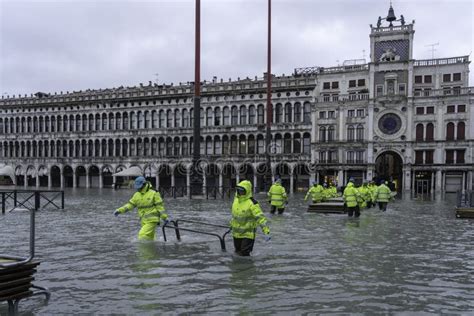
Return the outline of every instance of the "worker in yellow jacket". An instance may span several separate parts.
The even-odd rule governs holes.
[[[248,179],[240,182],[236,188],[236,194],[232,206],[232,218],[230,222],[234,244],[236,254],[243,256],[249,256],[253,249],[257,227],[260,226],[265,237],[266,242],[270,240],[270,230],[267,224],[267,220],[262,211],[259,204],[252,196],[252,185]]]
[[[271,211],[270,211],[273,215],[277,210],[279,215],[283,213],[285,209],[285,205],[287,204],[287,194],[285,189],[281,184],[281,179],[278,178],[275,182],[270,188],[268,194],[267,192],[268,198],[268,200],[271,205]]]
[[[343,199],[347,208],[348,212],[348,216],[351,217],[355,214],[355,218],[360,216],[360,211],[358,203],[358,200],[360,200],[360,193],[354,185],[354,179],[350,178],[348,183],[344,190],[343,195]]]
[[[305,202],[307,200],[310,195],[312,199],[313,204],[314,203],[320,203],[323,199],[324,190],[322,186],[316,182],[312,180],[312,184],[304,198]]]
[[[156,227],[157,227],[162,219],[166,224],[168,221],[168,216],[164,209],[163,201],[159,192],[153,190],[151,185],[144,177],[140,176],[134,180],[134,188],[137,190],[129,201],[129,202],[116,210],[115,209],[114,215],[116,216],[137,208],[139,217],[141,222],[141,228],[138,234],[139,240],[154,240]]]
[[[382,181],[380,185],[377,188],[375,195],[376,202],[377,202],[379,206],[379,210],[386,211],[388,203],[393,197],[392,197],[390,188],[387,186],[388,182],[384,182]]]

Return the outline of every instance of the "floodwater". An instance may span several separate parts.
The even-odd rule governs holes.
[[[139,226],[135,212],[113,217],[113,210],[123,204],[133,192],[129,190],[73,189],[66,191],[66,210],[43,210],[37,213],[36,259],[41,261],[34,283],[50,288],[52,295],[47,305],[40,296],[20,301],[19,307],[21,315],[107,314],[136,315],[211,314],[287,315],[333,313],[385,314],[390,313],[473,313],[474,306],[474,221],[454,218],[454,198],[438,201],[396,200],[385,213],[373,209],[363,212],[359,219],[350,219],[343,215],[327,215],[308,213],[302,195],[294,195],[284,215],[270,215],[264,197],[259,198],[270,222],[272,240],[268,243],[258,234],[252,258],[242,258],[234,255],[231,237],[226,238],[227,252],[222,251],[216,237],[182,232],[182,242],[177,242],[172,230],[167,231],[168,242],[164,242],[160,228],[157,242],[139,243],[136,238]],[[167,199],[164,203],[174,218],[198,220],[218,224],[226,224],[229,219],[231,200],[179,200]],[[29,215],[24,211],[14,211],[4,216],[0,215],[0,253],[27,255]],[[7,304],[0,302],[0,314],[7,314]]]

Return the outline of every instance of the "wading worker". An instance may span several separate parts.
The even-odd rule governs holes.
[[[257,201],[252,196],[252,185],[248,179],[240,182],[236,188],[236,194],[232,206],[232,218],[230,222],[234,244],[235,252],[241,256],[249,256],[253,249],[257,227],[260,226],[265,236],[266,241],[270,241],[270,230],[267,224],[267,220],[262,211]]]
[[[354,179],[350,178],[348,183],[344,190],[343,195],[343,199],[346,205],[348,212],[348,216],[351,217],[355,214],[355,218],[360,216],[360,209],[358,204],[358,200],[360,200],[360,193],[354,185]]]
[[[139,217],[141,222],[141,228],[138,234],[139,240],[154,240],[155,236],[155,229],[162,219],[166,225],[168,221],[168,216],[164,209],[163,201],[159,192],[154,191],[150,183],[143,177],[140,176],[135,179],[134,188],[137,190],[128,203],[117,209],[113,214],[116,216],[137,208]]]
[[[309,196],[311,196],[313,203],[320,203],[323,199],[324,192],[324,188],[321,185],[314,181],[312,181],[312,185],[305,196],[304,200],[306,201]]]
[[[379,206],[379,210],[386,211],[388,202],[392,198],[390,189],[387,185],[387,182],[384,183],[382,180],[380,184],[377,188],[375,194],[375,199]]]
[[[267,195],[268,195],[268,199],[270,204],[271,204],[271,211],[270,211],[273,215],[278,210],[278,214],[282,214],[284,212],[286,201],[287,203],[287,196],[285,188],[281,185],[281,179],[277,179],[273,185],[271,186],[269,191]]]

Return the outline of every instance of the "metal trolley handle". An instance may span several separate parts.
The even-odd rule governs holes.
[[[218,238],[220,242],[222,251],[226,251],[225,238],[230,232],[232,230],[227,226],[214,224],[197,221],[191,220],[176,219],[178,220],[173,220],[166,224],[162,226],[163,237],[165,242],[167,241],[166,232],[165,233],[166,228],[170,228],[175,230],[177,240],[181,242],[180,230],[185,231],[193,232],[195,233],[214,236]],[[222,235],[215,233],[205,231],[186,228],[179,227],[179,223],[190,223],[213,227],[224,228],[228,230]],[[174,226],[170,226],[169,223],[173,223]]]

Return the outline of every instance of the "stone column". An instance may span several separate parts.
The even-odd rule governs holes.
[[[65,184],[63,171],[61,169],[60,174],[60,188],[63,189],[64,189],[65,186],[63,185]]]
[[[472,191],[473,189],[473,173],[472,171],[468,171],[468,175],[467,180],[468,178],[467,189],[468,191]]]
[[[73,188],[76,188],[77,186],[76,172],[74,170],[73,173],[73,178],[72,185],[73,183]]]
[[[39,177],[39,171],[36,172],[35,181],[36,181],[35,186],[37,188],[39,188],[40,184]],[[463,178],[464,180],[464,177]]]
[[[289,194],[293,194],[294,192],[294,177],[293,173],[290,173],[290,185]]]
[[[47,176],[48,176],[48,189],[51,189],[52,187],[52,180],[51,171],[50,171]]]
[[[104,187],[103,184],[103,174],[100,170],[99,175],[99,188],[103,188]],[[113,183],[115,183],[116,179],[115,175],[113,178]]]
[[[338,185],[341,186],[345,186],[344,179],[344,174],[342,170],[338,170],[337,181],[338,181]]]
[[[462,175],[462,193],[465,193],[466,181],[466,172],[463,172]]]
[[[253,189],[254,193],[257,193],[257,178],[258,180],[256,173],[254,173],[253,178]]]
[[[103,175],[101,173],[99,176],[99,187],[102,188],[103,188],[102,179]],[[112,176],[113,178],[113,184],[115,185],[117,182],[117,178],[116,176]]]
[[[191,198],[191,168],[188,168],[186,171],[186,178],[187,194],[188,198]],[[159,183],[159,177],[157,174],[157,183]]]
[[[403,168],[403,175],[402,180],[403,190],[407,192],[410,192],[411,188],[410,189],[411,183],[411,167],[408,166]]]
[[[436,193],[440,193],[442,190],[442,174],[441,170],[436,170],[436,180],[435,191]]]
[[[86,170],[86,188],[90,188],[90,177],[89,172],[90,171]]]
[[[433,172],[431,172],[431,186],[430,193],[433,194],[435,190],[435,173]]]
[[[24,180],[24,186],[25,188],[29,185],[28,184],[27,169],[26,171],[25,169]]]
[[[219,174],[219,194],[221,194],[222,196],[223,192],[223,180],[222,169],[221,172]]]

